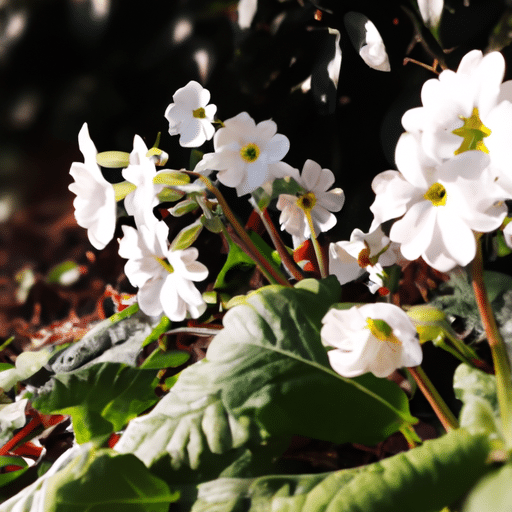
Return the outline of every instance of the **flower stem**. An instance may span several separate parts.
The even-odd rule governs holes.
[[[505,345],[497,326],[490,302],[487,294],[483,276],[483,256],[480,241],[477,241],[477,253],[471,265],[471,272],[472,284],[478,308],[491,351],[495,370],[498,402],[501,416],[503,434],[508,448],[512,448],[512,382],[510,362],[507,355]]]
[[[253,199],[250,199],[251,204],[260,217],[284,265],[293,277],[298,281],[302,280],[305,276],[300,268],[292,258],[275,227],[266,208],[261,210]]]
[[[409,372],[415,380],[418,386],[427,400],[430,404],[441,423],[447,432],[453,429],[457,429],[459,426],[457,419],[450,410],[441,396],[421,367],[421,366],[411,368],[407,368]]]
[[[238,221],[224,198],[220,192],[207,177],[192,171],[187,171],[187,174],[194,176],[201,180],[206,186],[216,197],[221,207],[224,214],[240,239],[245,247],[242,247],[255,262],[270,283],[276,283],[288,287],[292,286],[283,274],[282,274],[271,265],[253,242],[243,227]]]
[[[303,209],[310,229],[311,234],[311,238],[317,260],[319,270],[322,278],[326,278],[328,275],[328,259],[326,258],[318,241],[315,230],[313,220],[311,214],[311,210],[307,209]]]

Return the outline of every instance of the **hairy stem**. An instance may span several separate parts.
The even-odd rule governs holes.
[[[483,259],[480,241],[477,241],[477,253],[471,265],[471,272],[472,284],[476,301],[491,351],[495,370],[498,401],[502,425],[503,434],[508,448],[512,448],[512,382],[510,362],[507,355],[505,345],[497,326],[490,302],[487,294],[483,276]]]
[[[459,426],[457,419],[450,410],[445,402],[421,367],[421,366],[410,368],[408,368],[409,373],[412,375],[423,394],[433,409],[436,415],[447,432],[453,429],[457,429]]]

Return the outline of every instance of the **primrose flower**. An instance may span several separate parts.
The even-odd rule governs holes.
[[[97,249],[103,249],[113,237],[116,223],[116,202],[114,188],[103,176],[96,160],[97,150],[89,135],[87,123],[84,123],[79,133],[79,147],[84,157],[84,163],[76,162],[71,164],[70,174],[75,181],[68,186],[69,190],[77,195],[73,203],[75,210],[75,215],[78,225],[87,229],[88,238],[93,246]]]
[[[402,116],[402,123],[406,131],[413,134],[418,140],[425,158],[432,164],[439,164],[452,157],[468,150],[478,150],[489,154],[492,168],[498,178],[498,182],[506,191],[508,195],[512,195],[512,127],[510,121],[512,117],[512,81],[501,83],[504,75],[505,63],[503,56],[498,52],[492,52],[484,56],[480,50],[473,50],[464,56],[456,72],[445,70],[437,78],[426,81],[421,92],[422,106],[408,111]]]
[[[154,185],[153,180],[157,173],[153,158],[147,156],[148,148],[140,136],[134,136],[133,150],[130,154],[130,164],[122,172],[123,178],[137,187],[125,197],[124,205],[128,214],[134,216],[137,227],[145,225],[149,228],[158,222],[157,218],[153,215],[153,209],[158,203],[157,194],[163,190],[164,185]]]
[[[375,25],[369,20],[365,23],[366,37],[366,43],[359,50],[360,55],[367,65],[374,69],[381,71],[391,71],[390,64],[383,40]]]
[[[179,144],[184,147],[197,147],[213,137],[215,130],[212,124],[217,108],[214,104],[207,105],[210,100],[210,92],[195,81],[191,81],[185,86],[177,90],[173,96],[174,103],[169,104],[165,112],[165,116],[169,122],[169,131],[170,135],[175,135],[180,134]]]
[[[503,191],[496,185],[494,177],[489,168],[489,155],[480,151],[467,151],[457,155],[441,164],[433,167],[418,164],[417,153],[421,151],[414,136],[410,134],[403,134],[396,147],[396,162],[400,171],[387,171],[376,176],[371,184],[378,197],[370,208],[375,214],[374,223],[400,217],[391,228],[389,237],[393,241],[401,244],[400,249],[405,259],[414,260],[421,256],[432,267],[443,272],[449,271],[457,265],[465,266],[475,258],[476,251],[475,232],[490,232],[500,226],[506,214],[506,207],[503,201]]]
[[[184,250],[172,251],[167,241],[168,229],[164,222],[159,222],[151,229],[144,225],[137,230],[129,226],[122,226],[124,236],[120,241],[119,254],[128,260],[125,266],[125,274],[132,285],[138,287],[137,299],[141,310],[148,315],[153,316],[163,313],[173,321],[184,321],[188,310],[192,318],[197,318],[205,311],[206,306],[201,294],[194,285],[193,281],[202,281],[208,276],[208,269],[201,263],[197,261],[198,252],[196,248],[191,247]]]
[[[301,176],[296,175],[292,176],[304,190],[304,194],[298,197],[290,194],[280,194],[276,207],[282,211],[280,217],[281,229],[285,230],[292,235],[294,247],[298,246],[311,236],[310,226],[307,221],[305,210],[310,213],[314,228],[316,233],[328,231],[336,224],[337,219],[331,212],[341,211],[345,198],[342,189],[338,188],[328,190],[333,184],[335,180],[334,174],[328,169],[322,169],[318,163],[308,159],[304,164]]]
[[[384,303],[358,305],[346,310],[330,309],[322,320],[321,336],[322,342],[325,346],[335,348],[327,352],[331,366],[339,374],[345,377],[350,378],[371,372],[378,377],[387,377],[398,368],[419,366],[422,360],[422,350],[416,335],[416,330],[412,322],[404,311],[395,305]]]
[[[219,171],[217,175],[220,182],[226,186],[236,188],[238,196],[252,192],[265,183],[274,179],[291,175],[295,172],[291,166],[281,161],[288,151],[290,143],[287,137],[281,134],[277,134],[277,124],[270,120],[263,121],[257,124],[245,111],[236,116],[225,121],[223,127],[216,132],[213,139],[215,152],[206,154],[196,166],[194,171],[206,174],[214,170]]]
[[[355,228],[350,237],[350,241],[340,241],[329,245],[329,273],[336,276],[341,284],[353,281],[367,272],[372,276],[371,282],[379,287],[371,286],[372,293],[383,286],[382,278],[377,277],[383,273],[383,266],[390,266],[397,262],[397,252],[398,244],[392,243],[379,226],[376,229],[366,234]]]

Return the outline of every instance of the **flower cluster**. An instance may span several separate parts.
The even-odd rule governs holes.
[[[371,209],[375,216],[372,229],[389,220],[396,219],[389,233],[391,241],[399,243],[402,255],[412,261],[421,256],[430,266],[441,271],[449,271],[458,265],[465,266],[474,259],[476,251],[475,237],[479,234],[493,231],[500,227],[507,213],[504,200],[512,198],[512,161],[508,156],[510,144],[506,143],[510,129],[507,122],[512,112],[510,82],[501,84],[504,72],[504,60],[500,53],[494,52],[484,56],[476,50],[467,54],[462,60],[457,71],[444,70],[437,79],[427,80],[422,89],[422,106],[405,112],[402,122],[406,131],[399,139],[395,154],[398,171],[386,171],[376,176],[372,184],[376,197]]]
[[[192,171],[156,168],[166,162],[158,148],[148,148],[140,136],[135,136],[132,152],[119,162],[125,182],[112,185],[103,178],[98,162],[102,162],[84,124],[78,139],[85,163],[73,163],[70,173],[76,181],[68,188],[77,195],[74,205],[78,224],[86,228],[92,245],[101,250],[114,236],[118,200],[124,199],[124,209],[136,225],[123,225],[118,254],[127,259],[125,275],[138,290],[137,299],[142,310],[149,315],[165,315],[174,321],[200,317],[208,308],[196,284],[208,277],[208,268],[197,260],[200,252],[192,246],[203,228],[221,234],[231,246],[234,242],[223,224],[230,222],[244,250],[270,280],[289,285],[283,274],[273,269],[236,220],[220,192],[208,177],[214,172],[221,185],[234,188],[239,196],[251,195],[249,199],[267,227],[288,273],[301,280],[304,270],[296,266],[272,224],[267,208],[273,203],[280,212],[279,224],[290,236],[297,256],[310,241],[315,251],[304,269],[315,268],[323,278],[333,274],[341,284],[364,279],[373,294],[389,295],[387,268],[421,258],[435,269],[446,272],[458,265],[465,266],[475,258],[478,235],[499,229],[507,213],[505,201],[512,198],[512,169],[507,118],[512,115],[512,90],[509,82],[502,84],[505,63],[501,54],[472,51],[463,58],[457,72],[446,70],[422,86],[422,106],[405,112],[402,121],[405,130],[395,148],[396,169],[378,173],[371,185],[377,197],[371,207],[374,218],[368,234],[356,228],[348,241],[333,242],[323,251],[318,236],[334,227],[345,200],[343,189],[334,188],[335,174],[312,160],[305,161],[301,172],[284,161],[291,144],[271,119],[257,123],[246,111],[222,122],[215,119],[216,105],[209,104],[210,93],[194,80],[177,91],[165,112],[171,135],[179,135],[179,143],[186,148],[198,147],[213,139],[213,152],[205,154]],[[389,375],[396,368],[421,364],[421,350],[414,325],[400,308],[386,304],[371,304],[346,310],[332,309],[323,320],[322,337],[324,344],[336,348],[328,353],[333,369],[349,378],[369,371],[380,377]],[[390,69],[383,43],[375,27],[368,21],[366,42],[360,53],[377,69]],[[192,211],[201,216],[170,240],[167,222]],[[511,239],[512,222],[505,229],[505,240]],[[160,203],[180,201],[171,208]],[[199,179],[190,184],[191,175]]]

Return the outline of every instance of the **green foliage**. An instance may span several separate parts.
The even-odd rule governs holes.
[[[158,348],[144,361],[144,363],[139,367],[142,369],[157,369],[177,367],[183,364],[189,360],[190,354],[184,351],[174,350],[165,352]]]
[[[494,375],[490,375],[466,364],[460,364],[455,372],[453,385],[456,397],[464,403],[460,413],[460,424],[473,434],[486,433],[494,439],[499,431],[499,411],[496,386],[496,379]]]
[[[416,422],[409,414],[406,396],[394,383],[368,375],[355,379],[344,379],[330,369],[326,353],[320,342],[320,322],[330,305],[339,298],[340,286],[335,277],[320,282],[312,279],[302,281],[293,289],[275,285],[265,287],[247,296],[245,303],[230,310],[224,318],[224,328],[210,344],[207,359],[185,369],[171,390],[148,415],[132,420],[115,449],[125,452],[133,452],[149,466],[168,454],[175,470],[186,465],[193,469],[200,469],[208,453],[221,454],[245,445],[258,443],[270,434],[275,437],[286,437],[296,434],[337,442],[374,443],[384,439],[404,425]]]
[[[77,442],[81,444],[107,435],[114,431],[119,430],[130,420],[147,409],[157,401],[153,383],[155,375],[153,371],[140,370],[116,363],[102,363],[88,368],[64,374],[58,374],[53,378],[50,391],[41,393],[33,403],[34,407],[44,414],[66,414],[71,415]]]
[[[198,491],[198,499],[192,507],[192,512],[236,512],[240,511],[259,512],[270,510],[277,512],[355,512],[429,512],[437,511],[459,499],[482,476],[489,470],[486,460],[489,452],[489,444],[484,436],[473,436],[463,429],[458,429],[439,439],[425,442],[422,446],[367,466],[325,474],[289,476],[267,476],[254,479],[220,479],[200,485]],[[472,511],[496,510],[492,508],[480,507]]]
[[[70,464],[47,480],[45,492],[45,511],[50,512],[112,512],[118,510],[129,512],[167,512],[170,503],[179,499],[179,493],[170,491],[166,483],[149,473],[145,466],[133,455],[119,455],[110,450],[92,451],[85,456],[78,456]]]
[[[512,464],[509,463],[504,466],[494,471],[482,479],[471,492],[463,508],[463,512],[481,512],[485,511],[500,512],[509,512],[511,508],[512,498]]]
[[[28,465],[26,461],[21,457],[9,456],[0,456],[0,470],[8,466],[18,466],[21,468],[14,471],[5,472],[0,472],[0,487],[4,486],[11,482],[20,476],[28,469]]]

